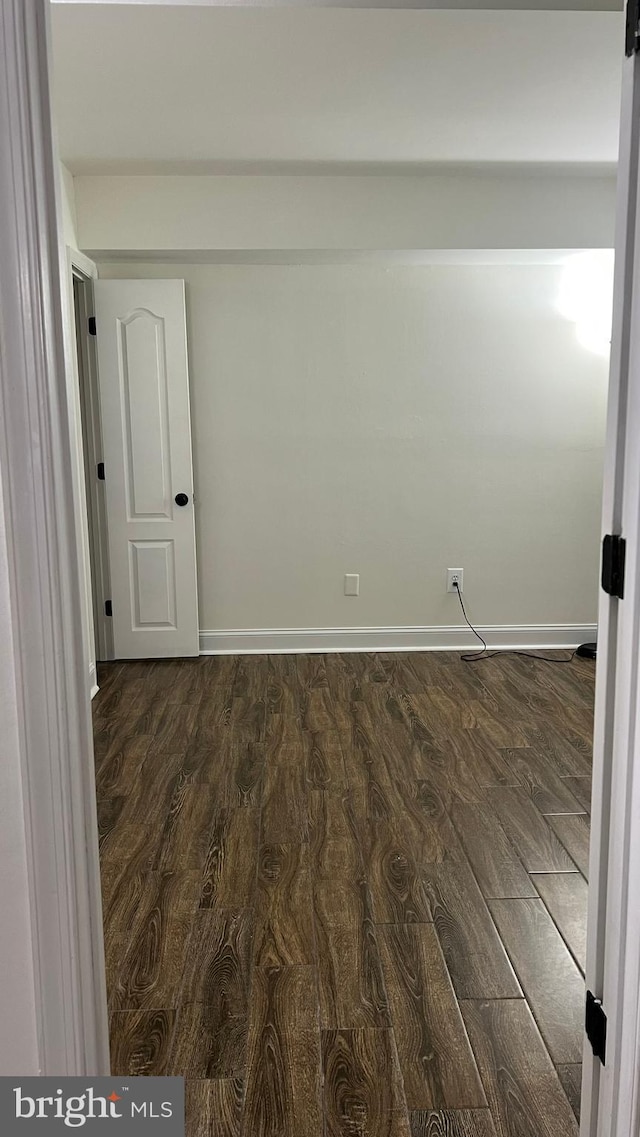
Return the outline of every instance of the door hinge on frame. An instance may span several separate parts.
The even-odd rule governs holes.
[[[88,331],[91,336],[97,336],[97,331],[96,318],[94,314],[93,316],[88,317]]]
[[[595,1056],[605,1066],[607,1024],[607,1018],[602,1006],[602,1001],[595,996],[588,990],[586,996],[585,1031]]]
[[[624,538],[618,535],[608,534],[603,538],[601,584],[604,591],[611,596],[623,599],[624,595],[624,584],[626,544]]]
[[[640,0],[627,0],[626,17],[626,39],[625,48],[626,56],[629,57],[637,53],[640,49]]]
[[[112,600],[105,600],[105,616],[112,617],[113,613],[112,608]]]
[[[97,476],[98,480],[105,481],[105,466],[103,461],[97,463]]]

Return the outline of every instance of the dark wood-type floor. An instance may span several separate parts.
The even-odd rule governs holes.
[[[470,666],[453,654],[208,657],[195,660],[105,665],[95,706],[95,734],[113,1073],[186,1076],[189,1137],[576,1137],[581,1061],[594,665],[582,660],[558,667],[508,655]]]

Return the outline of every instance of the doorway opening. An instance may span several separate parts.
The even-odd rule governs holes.
[[[75,347],[80,417],[80,435],[84,481],[84,506],[86,517],[92,616],[92,627],[96,662],[102,662],[113,659],[112,618],[108,615],[110,599],[108,533],[104,490],[105,470],[104,466],[97,365],[95,345],[95,321],[93,295],[93,278],[72,262],[72,276]]]
[[[563,259],[581,248],[567,204],[584,194],[593,245],[604,240],[597,181],[469,171],[396,173],[400,199],[384,221],[404,252],[380,249],[379,221],[367,211],[380,196],[379,167],[341,166],[338,188],[329,170],[292,180],[293,154],[281,184],[266,163],[228,207],[228,175],[197,180],[190,164],[169,183],[150,172],[103,235],[113,183],[93,179],[82,201],[104,287],[111,286],[112,316],[142,334],[143,284],[177,276],[187,282],[202,550],[199,640],[204,658],[113,663],[95,708],[97,775],[105,881],[115,1069],[120,1073],[185,1072],[191,1100],[214,1123],[239,1108],[249,1128],[274,1100],[284,1111],[267,1119],[273,1132],[313,1134],[370,1119],[372,1131],[518,1134],[519,1118],[533,1116],[544,1133],[576,1134],[582,1053],[594,665],[578,659],[565,669],[506,655],[468,667],[455,652],[472,646],[444,584],[446,565],[466,565],[469,611],[495,647],[572,647],[595,636],[599,491],[596,452],[603,439],[605,370],[553,307]],[[146,547],[153,623],[170,613],[162,538],[155,530]],[[262,1042],[276,1006],[286,1085],[264,1084]],[[166,933],[140,992],[136,982],[150,956],[151,910],[167,912]],[[166,502],[149,446],[140,467],[161,504],[145,511],[160,518]],[[529,222],[553,216],[546,242],[528,250]],[[233,217],[238,248],[229,249],[209,221]],[[480,190],[487,200],[486,249],[476,248]],[[510,1096],[493,1075],[507,1062],[518,1092]],[[281,207],[280,249],[271,248],[274,199]],[[368,105],[376,89],[366,66],[358,106]],[[353,1076],[354,1102],[341,1101],[340,1070]],[[435,975],[446,1029],[430,1016]],[[403,56],[389,82],[403,91],[409,42]],[[457,1083],[443,1067],[451,1052],[463,1055]],[[202,41],[182,14],[190,59]],[[234,976],[217,982],[230,943]],[[187,505],[190,496],[177,484],[167,504]],[[470,249],[461,249],[460,220],[466,210]],[[542,1096],[531,1097],[530,1055]],[[117,308],[125,284],[139,299]],[[309,115],[335,104],[325,91]],[[412,225],[412,239],[392,225],[401,217]],[[423,217],[438,215],[437,232],[420,227]],[[181,935],[185,945],[181,962],[172,952]],[[452,231],[449,200],[460,202]]]

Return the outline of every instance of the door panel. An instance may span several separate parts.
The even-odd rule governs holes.
[[[115,657],[119,659],[198,655],[198,634],[195,537],[184,283],[178,280],[98,280],[95,289],[100,397],[102,417]],[[179,493],[188,496],[185,506],[175,503]]]

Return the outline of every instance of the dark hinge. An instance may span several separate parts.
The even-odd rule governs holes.
[[[97,476],[98,480],[105,481],[105,469],[104,462],[99,462],[97,465]]]
[[[113,613],[112,608],[112,601],[108,599],[105,603],[105,615],[108,617],[112,617]]]
[[[623,537],[615,535],[606,535],[603,540],[602,557],[602,567],[601,582],[603,590],[609,595],[622,599],[624,595],[624,578],[626,545]]]
[[[640,48],[640,0],[628,0],[626,11],[626,56],[629,57],[638,52]]]
[[[595,1056],[600,1059],[601,1063],[605,1065],[607,1022],[607,1018],[602,1006],[602,1002],[587,990],[586,999],[585,1030]]]
[[[88,331],[91,336],[96,336],[97,332],[96,325],[96,317],[91,315],[88,319]]]

